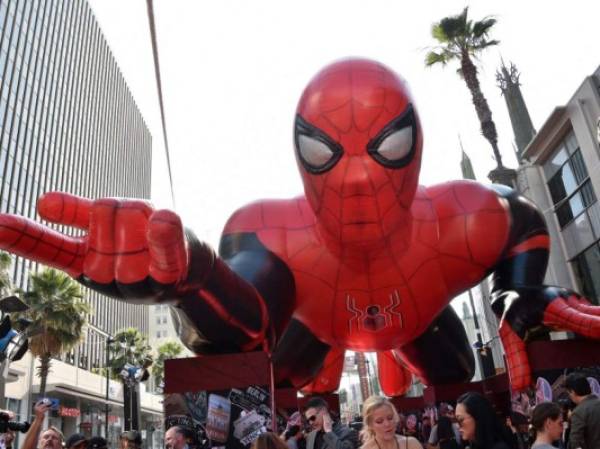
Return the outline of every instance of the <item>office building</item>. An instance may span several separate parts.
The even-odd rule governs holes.
[[[88,3],[84,0],[0,0],[0,211],[36,219],[35,201],[43,192],[58,190],[87,197],[127,197],[150,198],[152,137],[125,81]],[[47,395],[60,399],[62,407],[49,419],[67,434],[81,431],[88,434],[102,434],[106,388],[105,378],[97,374],[105,365],[106,337],[125,327],[135,327],[149,335],[149,310],[146,306],[128,304],[85,290],[85,298],[93,308],[85,341],[61,360],[55,360],[48,380]],[[30,408],[30,393],[35,393],[38,381],[27,357],[11,366],[11,376],[17,380],[7,385],[8,406],[24,416]],[[121,408],[118,383],[113,383],[109,391],[113,409],[109,418],[114,437],[119,430]],[[38,270],[37,265],[22,259],[16,259],[13,270],[15,284],[26,290],[29,270]],[[158,400],[142,397],[142,410],[148,422],[160,421],[160,406]],[[57,228],[63,232],[74,233],[71,229]]]
[[[519,190],[538,205],[544,214],[551,236],[550,261],[545,283],[571,288],[585,295],[597,305],[600,299],[600,205],[597,200],[600,189],[600,157],[599,134],[600,106],[600,66],[594,73],[586,77],[565,105],[557,106],[522,153],[523,163],[519,170]]]

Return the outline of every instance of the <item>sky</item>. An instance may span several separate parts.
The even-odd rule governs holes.
[[[555,107],[566,103],[580,83],[598,67],[600,2],[573,0],[569,2],[476,1],[470,4],[455,0],[410,2],[399,0],[240,1],[228,0],[177,1],[155,0],[155,14],[174,187],[175,205],[171,201],[154,74],[145,0],[91,0],[91,5],[153,136],[153,172],[152,199],[156,206],[173,208],[181,215],[185,225],[195,230],[199,237],[216,246],[225,221],[238,207],[260,198],[286,198],[301,194],[302,188],[293,153],[292,126],[297,101],[305,85],[318,70],[334,60],[354,55],[381,61],[407,79],[423,124],[425,140],[421,183],[428,185],[461,177],[459,136],[472,160],[478,179],[487,182],[487,174],[494,166],[491,149],[481,135],[468,90],[456,73],[457,66],[426,68],[423,63],[427,49],[436,44],[430,36],[431,25],[443,17],[460,13],[466,5],[473,20],[493,15],[498,22],[491,35],[502,42],[480,57],[480,80],[498,128],[500,148],[507,166],[516,166],[513,150],[513,136],[503,97],[496,86],[495,73],[502,59],[514,62],[521,72],[522,90],[535,127],[539,128]]]
[[[430,185],[461,177],[459,136],[472,161],[479,181],[488,182],[487,173],[495,166],[490,146],[482,136],[468,90],[456,72],[457,66],[426,68],[423,63],[427,50],[436,44],[430,36],[431,25],[445,16],[459,14],[466,5],[473,20],[493,15],[498,21],[491,35],[502,43],[483,54],[479,61],[480,84],[493,113],[505,165],[516,167],[512,132],[506,107],[494,77],[502,59],[516,64],[521,73],[522,91],[535,128],[539,129],[555,107],[566,104],[579,85],[599,66],[600,2],[579,0],[563,1],[481,0],[468,3],[463,0],[422,0],[414,3],[403,0],[154,0],[155,13],[175,199],[173,204],[168,180],[145,0],[89,0],[101,27],[153,137],[152,200],[156,207],[174,209],[199,238],[216,247],[225,221],[238,207],[261,198],[290,198],[303,192],[294,156],[291,136],[296,104],[306,84],[322,67],[342,57],[357,56],[378,60],[402,75],[410,86],[423,127],[425,141],[420,184]],[[460,314],[464,294],[452,303]]]

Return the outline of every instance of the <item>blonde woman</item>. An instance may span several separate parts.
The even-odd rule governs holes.
[[[363,419],[364,427],[361,435],[363,443],[360,449],[423,449],[418,440],[413,437],[407,437],[399,435],[395,433],[399,418],[398,414],[393,404],[387,398],[376,396],[371,396],[363,403]]]

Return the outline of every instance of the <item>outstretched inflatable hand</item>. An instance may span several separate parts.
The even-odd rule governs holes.
[[[492,306],[495,312],[501,319],[499,332],[507,357],[507,362],[511,385],[513,389],[519,391],[531,387],[531,370],[524,341],[528,333],[538,327],[545,326],[557,330],[567,330],[589,338],[600,339],[600,307],[591,305],[589,301],[572,291],[561,287],[542,286],[520,287],[509,290],[494,293],[495,298]]]
[[[150,204],[142,200],[109,198],[96,200],[91,200],[60,192],[51,192],[41,197],[38,202],[38,212],[42,218],[54,223],[78,228],[88,232],[78,236],[69,236],[23,217],[0,213],[0,248],[28,259],[62,270],[88,287],[107,295],[149,303],[167,299],[168,294],[181,287],[187,277],[189,261],[186,240],[179,215],[167,210],[154,210]],[[210,249],[209,259],[215,255]]]

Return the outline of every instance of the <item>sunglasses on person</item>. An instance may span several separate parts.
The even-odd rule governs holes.
[[[316,421],[317,417],[316,413],[315,415],[311,415],[311,416],[307,418],[307,421],[311,423],[315,421]]]

